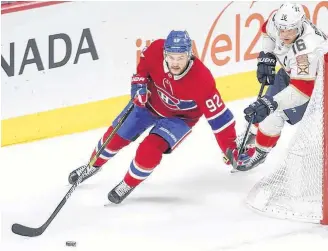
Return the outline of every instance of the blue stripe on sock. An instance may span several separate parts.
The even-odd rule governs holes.
[[[116,154],[110,153],[105,150],[107,149],[105,149],[101,152],[101,156],[102,155],[108,158],[114,157]]]
[[[136,176],[143,177],[147,177],[151,174],[149,173],[142,172],[136,169],[134,165],[134,164],[133,160],[130,165],[130,169],[134,175],[135,174]]]

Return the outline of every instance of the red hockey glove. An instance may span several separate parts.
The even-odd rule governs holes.
[[[132,77],[131,86],[131,98],[133,99],[133,103],[138,106],[143,107],[144,107],[148,100],[148,98],[150,95],[150,93],[147,88],[147,83],[148,85],[149,79],[146,77],[141,76],[137,74]]]
[[[239,150],[237,148],[233,149],[227,149],[226,153],[223,158],[224,162],[228,165],[232,164],[235,169],[238,165],[242,165],[248,162],[255,153],[255,146],[253,145],[249,145],[248,147],[247,145],[243,153],[240,154],[239,159],[238,158],[238,152]]]

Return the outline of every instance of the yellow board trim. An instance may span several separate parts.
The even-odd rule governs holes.
[[[122,110],[129,100],[129,95],[127,95],[99,101],[68,107],[23,116],[2,120],[2,140],[1,145],[6,146],[19,143],[23,143],[52,137],[80,132],[107,126],[111,124],[111,121],[120,110]]]
[[[6,146],[14,144],[28,142],[57,136],[70,134],[108,126],[110,125],[112,121],[127,104],[129,100],[129,95],[122,96],[98,101],[85,104],[51,110],[8,119],[2,120],[2,138],[1,145]],[[216,84],[222,96],[222,99],[226,102],[254,96],[258,93],[260,86],[257,81],[256,77],[256,73],[254,71],[216,78]]]

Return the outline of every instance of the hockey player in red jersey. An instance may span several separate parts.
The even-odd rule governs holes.
[[[260,83],[266,82],[269,86],[265,95],[247,107],[244,111],[246,121],[252,121],[254,124],[259,123],[258,129],[254,126],[251,131],[250,137],[255,141],[256,152],[248,162],[242,163],[236,168],[241,171],[246,171],[251,169],[264,162],[269,152],[277,143],[279,139],[285,123],[286,122],[292,125],[298,123],[302,118],[306,109],[313,90],[316,78],[319,61],[323,55],[317,53],[327,46],[327,36],[308,20],[306,18],[303,8],[300,4],[284,3],[277,11],[276,10],[264,24],[262,28],[263,38],[262,44],[263,50],[259,53],[258,62],[257,76]],[[275,75],[275,68],[277,59],[282,67]]]
[[[171,153],[191,132],[192,128],[198,121],[201,116],[205,116],[212,129],[218,144],[223,153],[229,152],[230,156],[237,158],[235,122],[233,114],[225,105],[216,87],[214,77],[201,61],[192,55],[192,45],[188,33],[184,31],[171,31],[166,40],[162,39],[157,40],[144,50],[137,68],[137,73],[132,77],[131,86],[131,95],[132,101],[135,105],[132,112],[100,155],[89,173],[84,180],[99,171],[102,166],[120,150],[133,141],[148,128],[153,127],[138,147],[136,154],[123,180],[109,192],[108,199],[112,202],[118,204],[137,186],[149,176],[161,161],[163,154]],[[99,149],[126,110],[129,104],[116,119],[99,141],[92,155]],[[70,183],[74,183],[78,178],[84,168],[84,165],[71,173],[69,177]],[[251,153],[246,152],[242,157],[246,161]]]

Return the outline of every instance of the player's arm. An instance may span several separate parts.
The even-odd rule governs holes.
[[[148,100],[149,95],[150,97],[150,93],[148,90],[147,86],[150,80],[151,60],[152,57],[155,49],[153,48],[157,46],[151,45],[147,48],[147,47],[143,49],[142,54],[141,52],[140,60],[137,67],[137,73],[132,76],[131,85],[131,98],[132,98],[135,105],[142,107],[144,107]]]
[[[232,113],[228,107],[227,108],[220,96],[219,92],[217,90],[213,90],[210,96],[208,96],[204,102],[203,111],[206,118],[208,122],[211,127],[216,139],[219,146],[224,154],[228,148],[233,149],[237,147],[235,140],[236,140],[235,121],[234,117]]]
[[[147,46],[144,48],[140,56],[140,60],[137,67],[137,74],[138,74],[144,77],[149,77],[152,68],[153,62],[153,58],[158,57],[158,53],[162,53],[163,49],[163,43],[164,45],[163,39],[160,39],[156,40],[147,47]]]
[[[140,60],[137,66],[137,74],[144,77],[148,77],[149,76],[150,68],[150,61],[152,48],[151,46],[149,47],[145,47],[142,52],[140,56]]]
[[[289,86],[279,93],[274,96],[274,100],[278,103],[277,109],[283,110],[299,106],[307,102],[310,98],[312,94],[314,87],[317,71],[319,60],[318,56],[314,53],[308,53],[304,54],[298,55],[291,59],[290,66],[291,70],[290,75],[290,82]]]
[[[242,158],[244,161],[248,161],[251,156],[253,149],[247,149],[243,152],[242,156],[238,156],[238,152],[236,141],[235,119],[233,114],[221,98],[219,91],[216,88],[214,79],[211,74],[206,74],[207,80],[202,87],[203,94],[201,99],[199,103],[200,108],[208,122],[215,136],[217,142],[221,150],[224,154],[224,162],[227,164],[231,164],[236,168],[238,157]]]
[[[283,110],[293,108],[305,104],[310,98],[313,92],[319,59],[315,53],[307,53],[303,54],[297,55],[290,61],[290,66],[291,70],[290,75],[290,84],[284,89],[273,97],[267,96],[266,95],[259,99],[244,110],[246,120],[249,121],[251,120],[254,114],[256,114],[255,118],[253,119],[253,123],[257,123],[261,122],[268,116],[276,110]]]
[[[231,111],[227,108],[218,91],[215,86],[215,82],[213,77],[208,77],[206,85],[202,85],[205,87],[201,90],[204,92],[199,102],[199,106],[208,122],[215,136],[217,142],[223,153],[226,153],[227,148],[234,149],[237,147],[235,140],[236,138],[235,124],[235,120],[233,115]]]

